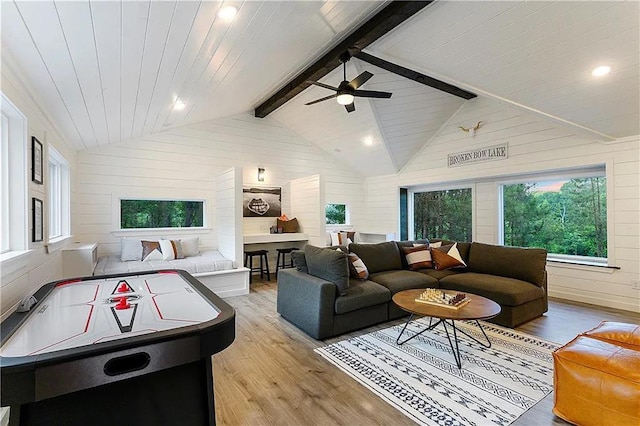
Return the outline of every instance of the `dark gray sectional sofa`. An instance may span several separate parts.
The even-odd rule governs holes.
[[[501,306],[502,312],[490,321],[508,327],[514,327],[539,316],[548,310],[547,294],[546,249],[504,247],[479,243],[457,242],[458,251],[468,267],[444,270],[424,269],[414,271],[408,269],[402,247],[412,247],[415,241],[374,243],[372,244],[351,244],[348,249],[363,261],[370,273],[367,280],[349,278],[346,246],[340,252],[333,248],[320,248],[309,246],[295,256],[296,269],[280,269],[278,277],[277,310],[280,315],[316,339],[323,339],[408,315],[391,301],[392,295],[402,290],[420,288],[442,288],[477,294],[493,300]]]

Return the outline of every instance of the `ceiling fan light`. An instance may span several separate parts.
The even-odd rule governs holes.
[[[342,93],[344,94],[339,94],[336,99],[337,99],[337,103],[341,105],[347,105],[352,104],[354,100],[354,96],[352,94],[346,93]]]

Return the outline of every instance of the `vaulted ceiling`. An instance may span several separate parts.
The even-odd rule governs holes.
[[[216,15],[223,1],[45,1],[2,1],[2,52],[5,62],[27,82],[42,107],[77,150],[133,138],[190,123],[249,112],[383,8],[385,2],[347,1],[226,1],[239,9],[234,21],[226,22]],[[365,48],[365,52],[488,97],[519,106],[576,129],[593,138],[604,140],[640,134],[640,2],[551,2],[435,1],[386,35]],[[333,100],[306,107],[305,102],[331,94],[325,88],[310,87],[272,113],[275,119],[366,176],[399,172],[466,101],[352,58],[347,67],[348,80],[365,70],[375,74],[362,89],[394,92],[391,99],[356,99],[356,111],[349,114]],[[340,67],[320,80],[335,87],[343,78]],[[602,63],[611,67],[611,74],[597,79],[590,71]],[[458,123],[466,127],[476,123]]]

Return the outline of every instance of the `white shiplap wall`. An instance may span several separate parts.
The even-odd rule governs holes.
[[[234,167],[216,177],[216,225],[217,245],[218,249],[224,256],[241,264],[242,262],[242,235],[243,231],[242,222],[242,193],[241,189],[242,177],[242,169]]]
[[[266,168],[265,185],[283,187],[283,212],[288,214],[290,207],[290,181],[316,174],[322,175],[325,186],[326,202],[339,202],[348,198],[354,223],[362,220],[364,198],[362,177],[340,164],[324,152],[272,119],[260,119],[245,114],[228,118],[205,122],[174,129],[135,140],[113,144],[79,152],[78,159],[78,200],[74,232],[79,240],[99,242],[99,254],[119,253],[119,238],[111,233],[117,229],[118,196],[202,198],[206,200],[207,226],[213,230],[200,235],[203,247],[216,247],[218,242],[216,237],[215,198],[216,176],[233,167],[242,167],[244,184],[257,184],[257,167]],[[244,234],[268,233],[268,224],[275,224],[275,217],[267,224],[260,219],[245,218],[243,222]]]
[[[610,260],[619,270],[548,265],[549,281],[549,292],[551,296],[640,312],[640,291],[632,288],[631,281],[640,279],[640,139],[636,137],[604,143],[588,139],[575,131],[515,107],[492,100],[479,98],[468,102],[398,175],[367,178],[365,186],[367,215],[363,226],[391,232],[398,232],[398,186],[453,184],[468,180],[474,189],[474,240],[489,243],[498,242],[498,181],[508,176],[579,167],[606,164],[609,189],[609,240]],[[447,154],[503,143],[508,142],[509,159],[457,167],[447,167]],[[474,137],[457,129],[459,125],[467,126],[481,120],[483,124]]]
[[[33,91],[18,78],[23,71],[16,69],[7,52],[3,52],[1,89],[4,94],[27,118],[26,160],[28,167],[27,171],[28,189],[28,206],[27,211],[29,219],[28,241],[30,241],[33,227],[31,209],[32,197],[36,197],[44,201],[44,224],[45,242],[28,243],[29,251],[20,257],[2,262],[0,280],[0,315],[2,319],[12,312],[16,304],[25,296],[32,293],[43,284],[58,279],[62,278],[60,250],[68,241],[48,246],[48,253],[45,248],[48,214],[47,192],[48,188],[47,157],[49,146],[53,146],[70,164],[71,180],[71,202],[75,203],[75,188],[73,184],[73,178],[76,168],[76,153],[60,134],[47,116],[42,111],[31,95]],[[43,145],[44,150],[43,167],[43,185],[38,185],[31,181],[31,136],[36,136]]]
[[[322,183],[322,179],[320,175],[314,175],[308,177],[296,179],[291,181],[291,191],[292,213],[303,225],[301,225],[301,232],[308,234],[308,243],[317,246],[323,246],[325,240],[326,228],[324,210],[324,189]]]

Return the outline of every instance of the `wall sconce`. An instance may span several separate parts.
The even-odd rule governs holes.
[[[265,169],[263,168],[258,168],[258,181],[260,182],[264,182],[265,178]]]

